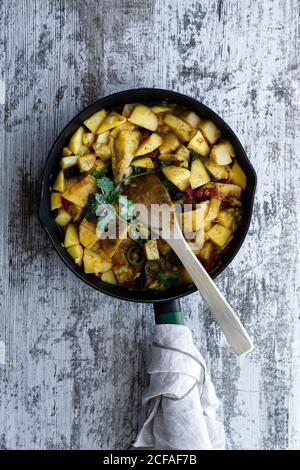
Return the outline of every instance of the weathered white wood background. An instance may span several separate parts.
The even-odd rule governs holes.
[[[0,340],[6,344],[6,365],[0,365],[0,447],[12,449],[69,449],[126,448],[137,432],[144,416],[140,403],[142,391],[147,381],[146,364],[150,351],[153,322],[152,306],[129,304],[101,295],[84,285],[67,270],[53,250],[37,219],[39,180],[46,157],[54,138],[75,113],[101,96],[131,87],[152,86],[177,90],[198,98],[217,111],[239,135],[258,173],[258,188],[252,225],[248,236],[238,256],[217,282],[239,313],[255,342],[256,350],[246,358],[236,359],[199,296],[195,294],[182,301],[184,312],[197,344],[207,360],[221,403],[221,414],[225,423],[228,449],[295,449],[299,443],[299,375],[299,249],[299,159],[300,137],[299,114],[299,2],[280,0],[127,0],[123,1],[1,0],[0,28],[1,198],[0,224],[1,230],[1,299]]]

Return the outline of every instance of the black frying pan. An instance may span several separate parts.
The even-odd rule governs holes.
[[[86,274],[76,265],[63,247],[61,235],[50,211],[50,187],[58,171],[63,148],[69,138],[82,123],[86,119],[101,108],[111,109],[132,102],[154,103],[164,101],[175,103],[194,111],[200,116],[212,120],[220,129],[224,137],[228,138],[233,145],[239,162],[247,177],[247,186],[243,196],[243,215],[242,220],[228,251],[223,256],[221,264],[211,273],[212,278],[216,277],[228,266],[239,250],[244,240],[248,230],[252,214],[253,202],[256,185],[256,173],[236,135],[224,121],[212,110],[200,102],[192,98],[176,92],[160,89],[150,89],[146,88],[123,91],[98,100],[78,114],[63,130],[55,142],[48,156],[43,175],[39,211],[39,218],[56,250],[66,265],[85,283],[101,292],[120,299],[129,301],[153,303],[156,315],[163,313],[180,312],[180,303],[178,299],[197,290],[195,286],[177,286],[161,292],[145,291],[131,291],[127,289],[105,283],[93,276]]]

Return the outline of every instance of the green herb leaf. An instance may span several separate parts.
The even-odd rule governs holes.
[[[100,205],[104,204],[105,203],[105,199],[103,195],[99,193],[93,193],[95,194],[90,194],[88,199],[88,203],[85,209],[85,216],[87,220],[91,222],[97,220],[97,211]]]
[[[103,175],[103,170],[101,171],[94,170],[93,172],[92,170],[92,174],[91,172],[92,176],[93,176],[97,179],[100,179]]]
[[[162,272],[158,274],[157,278],[158,282],[164,286],[165,288],[169,288],[172,287],[177,280],[178,278],[178,273],[177,273],[174,271],[170,272]]]
[[[199,158],[199,156],[194,150],[191,151],[191,155],[190,159],[191,157],[191,161],[192,163],[195,159]]]

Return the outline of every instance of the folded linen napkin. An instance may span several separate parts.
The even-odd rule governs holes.
[[[150,404],[150,413],[147,419],[133,444],[134,448],[144,448],[161,450],[176,449],[183,450],[224,449],[225,444],[224,429],[222,424],[216,419],[216,412],[219,403],[212,383],[206,369],[205,361],[193,342],[191,331],[185,325],[161,324],[155,327],[153,350],[151,363],[148,371],[150,375],[150,383],[143,396],[143,404]]]

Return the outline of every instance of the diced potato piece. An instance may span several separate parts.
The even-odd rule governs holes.
[[[183,162],[186,161],[188,162],[190,158],[190,153],[186,146],[180,146],[177,150],[175,154],[177,161]]]
[[[150,239],[152,240],[147,240],[144,246],[145,253],[147,260],[158,260],[159,258],[159,253],[157,241],[156,239]]]
[[[75,245],[67,249],[67,250],[70,255],[74,260],[74,261],[77,265],[82,266],[83,254],[83,250],[82,246],[78,244],[79,245]]]
[[[60,165],[62,169],[66,169],[71,167],[75,165],[76,165],[78,156],[65,156],[67,157],[63,157],[60,162]]]
[[[106,132],[99,134],[96,137],[95,144],[94,142],[93,146],[99,144],[107,144],[109,143],[110,131],[106,131]]]
[[[64,244],[65,248],[68,248],[79,244],[78,230],[76,226],[73,224],[69,223],[67,227],[65,235]]]
[[[161,136],[160,136],[156,133],[152,133],[145,141],[140,144],[136,152],[135,151],[135,156],[139,156],[144,155],[153,151],[159,147],[162,144],[163,140]]]
[[[94,166],[96,159],[96,155],[92,154],[87,155],[78,157],[78,167],[80,172],[85,172],[91,170]]]
[[[86,145],[81,145],[79,149],[78,154],[79,156],[88,154],[89,152],[90,154],[90,150],[88,146]]]
[[[128,225],[125,223],[120,223],[116,222],[118,223],[118,234],[117,238],[113,239],[107,238],[102,241],[102,246],[105,253],[107,257],[108,257],[112,258],[119,248],[121,244],[127,237]]]
[[[98,143],[93,145],[93,149],[94,149],[96,154],[104,161],[108,161],[111,157],[112,155],[111,146],[108,144],[104,144]]]
[[[205,158],[204,164],[208,171],[217,179],[227,179],[228,177],[228,172],[225,166],[219,165],[213,161],[209,158],[207,158],[206,160]]]
[[[52,192],[51,195],[51,210],[53,210],[58,209],[62,207],[62,197],[61,193],[57,192]]]
[[[220,142],[220,143],[224,144],[228,152],[232,159],[233,158],[235,157],[235,152],[233,147],[230,141],[226,139],[222,139]]]
[[[94,170],[98,172],[102,172],[105,166],[105,164],[101,159],[97,159],[95,162],[93,169]]]
[[[201,131],[197,130],[191,139],[188,145],[188,148],[194,150],[194,151],[202,156],[206,156],[209,152],[210,150],[209,146],[201,132]]]
[[[77,155],[82,144],[84,130],[83,126],[79,127],[71,137],[69,143],[68,147],[71,151],[73,154]]]
[[[67,147],[64,147],[62,153],[63,157],[71,156],[72,155],[72,151]]]
[[[96,134],[100,134],[105,132],[118,126],[126,121],[126,118],[118,113],[112,111],[104,120],[101,124]]]
[[[151,110],[156,114],[167,112],[171,110],[171,107],[170,107],[163,105],[155,105],[151,107]]]
[[[178,161],[176,155],[174,154],[162,154],[157,158],[161,161],[170,163],[172,162],[174,163]]]
[[[200,205],[197,205],[197,209],[195,210],[190,211],[186,211],[182,213],[182,223],[183,229],[185,233],[189,232],[196,231],[203,229],[204,225],[204,207]]]
[[[193,282],[193,281],[190,275],[187,270],[183,267],[181,269],[181,280],[183,284],[192,284]]]
[[[111,270],[109,270],[101,275],[101,279],[102,281],[113,285],[117,285],[116,277],[115,276],[113,271]]]
[[[242,190],[240,186],[234,184],[220,183],[209,183],[204,187],[207,188],[216,187],[218,190],[218,197],[223,200],[227,200],[233,198],[240,200],[241,198]]]
[[[63,193],[65,190],[65,182],[64,173],[62,169],[58,174],[54,184],[53,187],[53,189],[61,193]]]
[[[130,165],[134,155],[138,147],[139,143],[140,133],[137,131],[121,131],[115,140],[114,145],[115,157],[112,157],[112,168],[114,177],[114,181],[117,183],[121,180],[126,171]]]
[[[209,210],[210,204],[210,200],[207,200],[202,202],[199,204],[202,208],[203,206],[204,219],[207,215]]]
[[[143,157],[145,158],[140,158],[132,161],[131,165],[135,167],[137,167],[149,169],[153,169],[155,166],[151,158],[147,157]]]
[[[192,244],[191,248],[193,252],[197,255],[202,247],[203,247],[204,241],[204,230],[202,227],[202,229],[198,231],[194,240],[193,242],[192,240]]]
[[[172,183],[181,191],[185,191],[188,187],[190,183],[190,171],[184,168],[179,167],[170,165],[171,166],[168,166],[162,167],[162,171],[165,177]]]
[[[72,186],[79,182],[79,177],[77,176],[73,176],[73,177],[65,179],[65,191],[69,190]]]
[[[69,223],[71,219],[71,215],[63,208],[60,208],[56,217],[55,218],[55,222],[60,226],[65,226]]]
[[[91,147],[94,143],[96,139],[96,135],[94,133],[90,132],[84,132],[83,137],[83,145],[85,145],[89,147]]]
[[[93,273],[97,273],[101,272],[102,268],[102,260],[100,255],[86,248],[84,250],[83,256],[84,272],[88,274]]]
[[[172,132],[167,132],[163,137],[163,141],[159,148],[160,154],[170,154],[177,149],[180,145],[180,141],[177,136],[177,135]]]
[[[222,201],[216,197],[213,196],[210,201],[209,211],[208,212],[206,217],[205,218],[205,230],[208,230],[210,226],[210,223],[216,219],[218,215],[220,207]]]
[[[225,209],[219,212],[217,218],[217,222],[224,226],[225,227],[232,230],[235,217],[234,216],[233,209],[232,209],[228,208],[230,209]]]
[[[190,180],[190,182],[192,189],[198,188],[198,187],[203,185],[209,182],[210,178],[202,162],[199,158],[195,158],[197,159],[194,159],[191,165]]]
[[[232,167],[229,172],[230,181],[235,184],[239,186],[243,189],[245,190],[246,188],[247,183],[247,179],[245,174],[240,165],[236,162],[235,161]]]
[[[69,209],[69,213],[71,214],[72,218],[73,221],[76,222],[80,220],[83,214],[83,209],[80,207],[72,203]]]
[[[97,191],[96,180],[92,175],[88,175],[79,182],[73,185],[73,186],[63,193],[63,197],[69,201],[81,207],[83,207],[87,204],[89,195]]]
[[[89,249],[93,247],[93,245],[97,242],[98,238],[96,231],[96,224],[92,222],[90,222],[85,218],[84,218],[81,223],[79,227],[79,238],[80,242],[84,247]]]
[[[213,146],[212,150],[211,151],[211,157],[213,161],[219,165],[227,165],[231,163],[231,157],[227,147],[224,143],[220,143],[218,144]]]
[[[212,121],[208,120],[202,120],[199,124],[199,128],[206,139],[209,143],[210,145],[214,145],[221,136],[221,132],[218,128]]]
[[[180,115],[181,119],[183,120],[192,127],[194,128],[198,128],[199,125],[201,120],[200,119],[200,118],[195,112],[191,111],[186,111]]]
[[[137,104],[133,103],[131,104],[125,104],[123,108],[122,115],[127,119],[129,118],[133,110],[136,105]]]
[[[202,259],[208,262],[211,257],[213,250],[214,247],[212,242],[209,240],[207,240],[201,249],[198,254],[200,257]]]
[[[103,109],[95,113],[86,120],[84,121],[84,125],[92,132],[95,134],[99,128],[101,124],[104,120],[107,115],[107,114],[106,110]]]
[[[157,117],[150,108],[144,105],[140,104],[139,104],[134,107],[134,108],[129,118],[128,117],[129,122],[130,122],[137,125],[154,132],[156,131],[158,125],[158,121]]]
[[[133,124],[127,121],[122,124],[121,124],[110,131],[110,136],[114,138],[116,138],[120,131],[125,130],[127,130],[131,131],[136,129],[137,127]]]
[[[157,242],[158,248],[160,252],[163,256],[167,255],[171,250],[171,248],[168,243],[164,240],[160,238],[156,240],[158,241]]]
[[[227,241],[231,235],[233,233],[229,229],[219,224],[214,224],[209,230],[207,233],[208,236],[217,246],[222,247]]]
[[[176,116],[173,116],[175,115],[167,113],[164,119],[164,123],[168,125],[181,140],[185,142],[190,140],[193,128],[188,124],[184,121]]]

